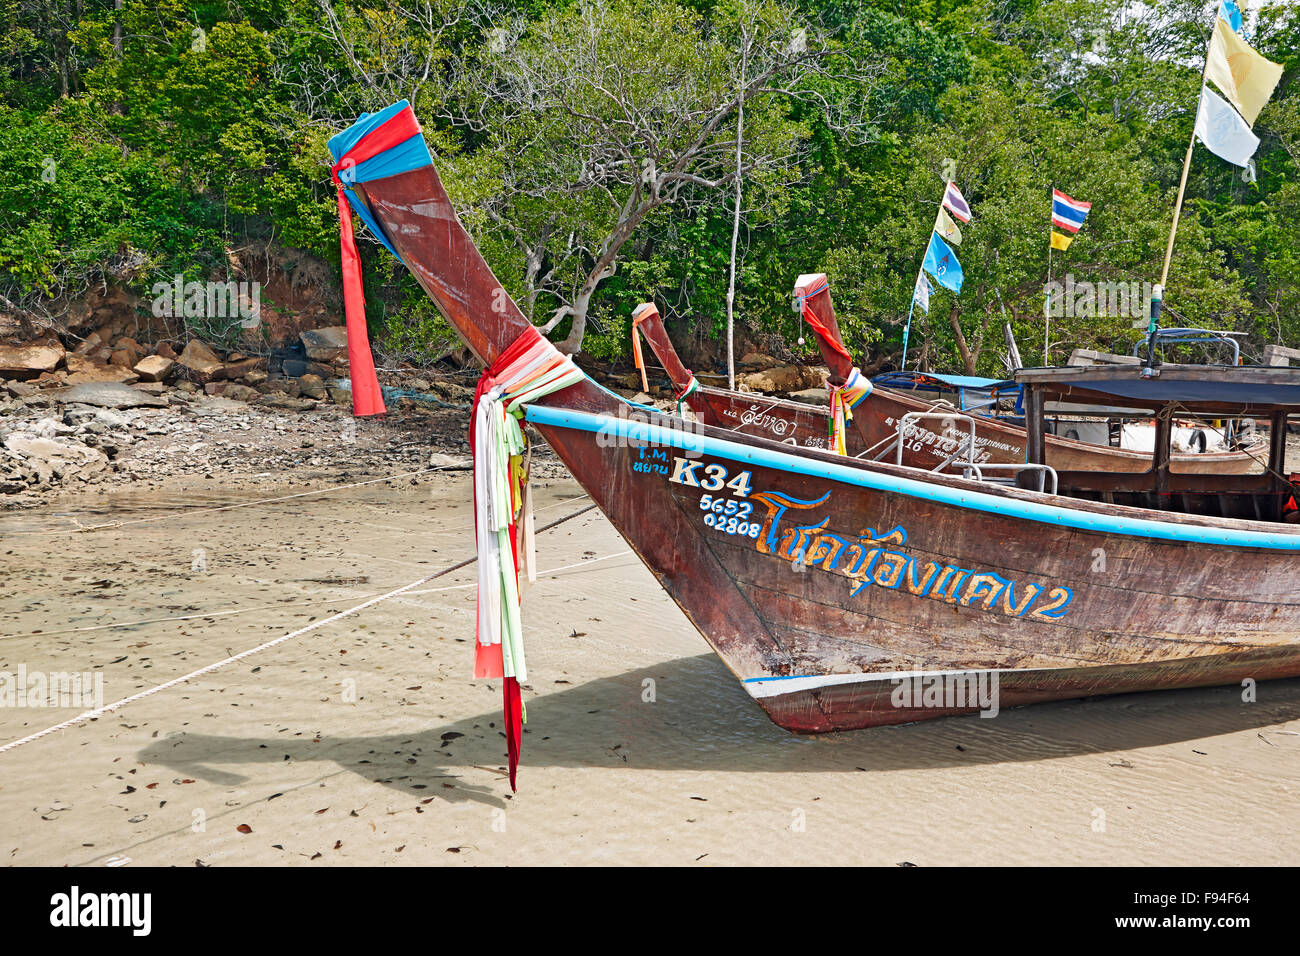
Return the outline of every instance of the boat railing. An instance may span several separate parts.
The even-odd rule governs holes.
[[[976,437],[976,422],[973,417],[955,412],[909,412],[898,418],[896,441],[896,464],[901,465],[905,446],[907,428],[916,421],[930,419],[965,423],[969,429],[969,437],[966,444],[966,456],[969,461],[975,457]],[[955,451],[930,471],[937,472],[956,460],[962,449],[959,445]]]
[[[1046,491],[1050,479],[1051,494],[1056,495],[1058,491],[1058,477],[1054,468],[1046,465],[1023,463],[974,462],[976,445],[976,420],[970,416],[954,412],[907,412],[898,421],[895,443],[896,448],[895,463],[901,465],[909,426],[918,420],[936,419],[946,422],[962,422],[969,430],[969,434],[952,452],[930,471],[935,474],[950,466],[955,470],[960,469],[964,478],[974,477],[977,481],[1004,484],[1016,484],[1019,472],[1032,471],[1038,474],[1038,491]],[[1016,473],[1017,478],[997,478],[984,476],[986,471],[1010,471]]]
[[[1231,346],[1233,351],[1232,365],[1238,365],[1240,361],[1240,343],[1233,337],[1236,333],[1189,327],[1157,329],[1151,337],[1141,339],[1134,345],[1133,352],[1134,357],[1141,358],[1140,352],[1145,345],[1149,349],[1167,344],[1184,343],[1225,343]]]
[[[1032,471],[1037,472],[1039,480],[1037,490],[1041,492],[1046,491],[1050,479],[1050,494],[1057,495],[1059,486],[1057,471],[1052,466],[1022,463],[996,463],[990,462],[979,464],[969,461],[957,461],[953,463],[955,468],[961,468],[965,477],[969,478],[973,473],[976,480],[982,481],[991,480],[984,477],[983,472],[990,470],[1004,470],[1017,472]]]

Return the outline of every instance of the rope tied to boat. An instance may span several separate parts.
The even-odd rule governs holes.
[[[528,327],[481,376],[476,391],[469,438],[474,457],[475,534],[478,557],[478,586],[474,678],[503,678],[503,698],[511,788],[515,786],[524,717],[519,683],[527,679],[521,627],[519,576],[521,560],[528,580],[536,580],[531,506],[526,463],[527,439],[520,424],[524,404],[573,385],[585,378],[570,356],[563,356],[536,328]]]
[[[850,373],[846,381],[838,385],[827,382],[830,405],[828,428],[832,451],[842,456],[847,454],[846,443],[846,424],[853,416],[853,409],[873,391],[874,385],[856,366]]]

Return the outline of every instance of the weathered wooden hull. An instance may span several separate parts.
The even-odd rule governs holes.
[[[804,448],[829,448],[828,408],[717,388],[698,388],[686,400],[701,421]],[[903,417],[910,413],[930,413],[948,408],[904,391],[877,387],[871,401],[859,407],[845,440],[850,454],[896,461],[892,445]],[[1047,435],[1046,462],[1057,470],[1141,474],[1151,469],[1150,454]],[[926,419],[910,423],[901,461],[905,465],[929,469],[936,467],[969,439],[969,429],[963,422]],[[1025,428],[1014,423],[976,416],[976,462],[1018,463],[1025,462]],[[677,392],[683,392],[692,378],[676,352],[656,308],[648,302],[638,309],[637,323]],[[1260,470],[1257,459],[1242,452],[1173,455],[1172,471],[1183,474],[1246,474]],[[839,343],[839,330],[824,277],[822,287],[808,299],[809,307]],[[847,352],[838,353],[818,337],[818,342],[837,382],[853,370]]]
[[[531,405],[527,415],[642,560],[773,720],[794,731],[815,732],[901,722],[978,709],[924,700],[898,706],[894,695],[913,674],[998,674],[1000,704],[1300,674],[1300,595],[1293,577],[1300,536],[1292,527],[1172,516],[1080,501],[1063,508],[1055,497],[911,471],[886,464],[856,462],[735,432],[639,413],[587,380]],[[416,277],[474,352],[489,364],[528,326],[466,235],[432,167],[365,184],[359,191]]]
[[[1294,676],[1297,670],[1287,653],[1276,651],[1246,651],[1223,654],[1207,660],[1184,660],[1151,664],[1060,668],[1038,671],[1003,670],[999,674],[999,708],[1103,695],[1230,684]],[[892,699],[900,687],[892,679],[884,678],[871,682],[835,685],[817,690],[800,691],[758,700],[775,723],[798,734],[866,728],[976,712],[980,707],[897,707]]]
[[[1037,521],[1013,512],[1053,498],[1011,489],[988,489],[957,478],[922,482],[896,466],[849,464],[821,452],[785,452],[708,427],[696,435],[662,429],[658,434],[680,445],[708,441],[689,474],[702,485],[673,479],[682,447],[620,445],[616,428],[647,436],[639,422],[620,427],[622,419],[538,408],[528,415],[572,470],[588,491],[772,719],[792,731],[817,732],[902,722],[982,709],[977,706],[910,705],[896,699],[905,679],[948,672],[998,677],[1000,706],[1092,695],[1300,675],[1300,594],[1293,577],[1299,537],[1289,529],[1251,522],[1253,533],[1281,548],[1257,548],[1058,526],[1059,511],[1101,524],[1152,521],[1150,512],[1112,507],[1049,508]],[[710,524],[707,504],[720,498],[739,512],[747,502],[751,535]],[[1226,524],[1178,522],[1158,531],[1214,536]],[[720,491],[702,488],[709,466],[725,470]],[[725,484],[744,472],[749,494],[738,499]],[[939,492],[968,503],[936,501]],[[1243,598],[1242,580],[1253,582]]]

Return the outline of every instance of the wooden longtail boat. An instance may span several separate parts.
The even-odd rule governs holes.
[[[676,353],[654,303],[638,305],[633,320],[650,345],[673,386],[700,421],[806,448],[828,448],[828,408],[699,385]],[[895,461],[899,424],[907,414],[935,415],[952,410],[946,403],[925,400],[910,392],[876,387],[870,400],[855,409],[848,437],[848,454]],[[1047,463],[1059,470],[1141,473],[1150,469],[1151,455],[1146,453],[1051,435],[1047,436]],[[823,328],[814,331],[832,383],[841,384],[853,372],[853,362],[839,350],[843,345],[826,278],[822,273],[800,276],[794,291]],[[901,463],[930,470],[963,448],[970,433],[963,420],[928,418],[909,422]],[[976,462],[1012,463],[1025,461],[1025,429],[1017,424],[975,414]],[[1246,452],[1235,451],[1172,455],[1173,471],[1190,474],[1246,474],[1260,469],[1258,460]]]
[[[1300,675],[1300,590],[1296,581],[1300,528],[1283,522],[1204,517],[1075,499],[877,462],[856,460],[638,409],[584,378],[527,406],[525,415],[760,706],[781,726],[800,733],[844,730],[1064,698]],[[465,231],[430,160],[428,164],[353,183],[357,201],[475,354],[489,366],[535,331],[501,286]],[[1183,369],[1169,365],[1147,380],[1135,368],[1062,370],[1026,376],[1030,462],[1041,461],[1043,399],[1072,393],[1118,400],[1135,393],[1141,402],[1273,417],[1272,467],[1283,471],[1286,415],[1300,409],[1300,369]],[[1154,475],[1109,475],[1110,490],[1178,508],[1204,492],[1227,514],[1279,518],[1292,486],[1279,476],[1171,476],[1166,454],[1157,453]]]

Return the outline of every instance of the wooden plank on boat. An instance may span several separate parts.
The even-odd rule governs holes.
[[[1081,348],[1076,348],[1072,352],[1068,361],[1068,366],[1093,366],[1101,364],[1128,365],[1137,365],[1141,361],[1136,357]]]
[[[1274,344],[1264,346],[1264,361],[1267,366],[1290,366],[1290,359],[1300,359],[1300,349],[1292,348]]]

